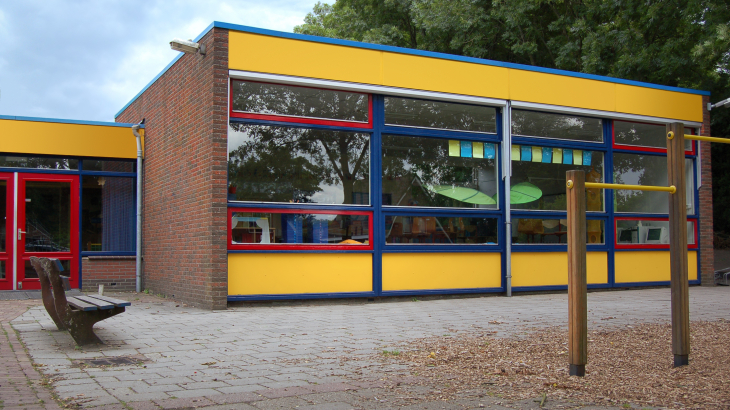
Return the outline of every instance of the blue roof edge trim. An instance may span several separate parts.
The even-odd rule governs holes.
[[[450,54],[368,43],[302,34],[291,33],[214,21],[213,26],[219,28],[292,39],[323,43],[352,47],[414,55],[494,66],[582,78],[615,83],[672,91],[704,95],[712,95],[709,91],[698,90],[678,87],[666,86],[656,84],[605,76],[555,69],[470,57],[461,56]]]
[[[15,120],[19,121],[42,122],[71,124],[118,127],[129,127],[139,124],[121,123],[111,122],[89,121],[80,120],[60,119],[48,118],[34,117],[14,116],[0,115],[0,120]],[[139,127],[144,128],[144,124]]]
[[[292,33],[222,22],[214,21],[193,40],[197,42],[213,28],[220,28],[250,33],[299,40],[351,47],[413,55],[471,63],[524,70],[573,77],[662,90],[702,95],[712,95],[709,91],[698,90],[686,88],[668,86],[598,75],[512,63],[454,55],[450,54],[368,43],[324,37]],[[185,54],[181,52],[156,76],[120,110],[114,115],[115,119],[125,110],[151,86],[175,63]]]

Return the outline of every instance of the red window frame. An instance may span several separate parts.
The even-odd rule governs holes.
[[[615,122],[635,123],[640,124],[655,125],[659,124],[636,121],[613,120],[611,124],[612,144],[614,149],[628,150],[631,151],[640,152],[667,153],[667,149],[665,148],[650,147],[635,145],[620,144],[616,143],[615,134]],[[695,141],[691,141],[691,150],[685,150],[685,155],[696,155],[696,145]],[[694,131],[691,131],[691,135],[694,135]]]
[[[670,244],[622,244],[618,242],[617,227],[617,223],[621,220],[644,221],[663,221],[667,222],[669,221],[668,217],[614,217],[614,243],[615,249],[670,249]],[[687,222],[693,222],[695,243],[693,244],[688,244],[688,249],[698,249],[698,220],[689,218],[687,218]]]
[[[354,251],[356,250],[373,251],[373,212],[367,211],[317,210],[311,210],[299,208],[295,209],[250,208],[244,208],[228,207],[227,230],[228,250],[333,250]],[[361,215],[368,216],[368,244],[358,245],[338,244],[334,245],[326,244],[232,244],[232,228],[231,224],[233,212],[247,212],[270,213],[293,214],[327,214],[350,215]]]
[[[263,114],[238,111],[233,110],[233,93],[229,92],[229,116],[232,118],[240,118],[281,122],[318,125],[323,125],[343,127],[369,129],[373,127],[373,103],[372,94],[358,92],[339,90],[317,87],[310,87],[286,84],[256,81],[249,81],[262,84],[267,84],[280,85],[292,87],[305,88],[330,91],[338,91],[356,94],[366,95],[368,99],[368,122],[342,120],[324,119],[324,118],[292,116],[276,114]],[[232,81],[247,81],[233,78],[229,78],[229,86],[232,90]]]

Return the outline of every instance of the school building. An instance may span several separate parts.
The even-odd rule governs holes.
[[[6,205],[0,233],[0,290],[38,289],[39,281],[28,261],[31,255],[61,258],[75,288],[135,289],[136,143],[130,127],[144,120],[142,256],[142,287],[202,307],[221,310],[229,301],[533,291],[567,288],[565,172],[584,169],[588,181],[667,186],[666,123],[681,122],[689,134],[709,135],[709,92],[460,56],[272,31],[214,21],[196,40],[201,52],[180,54],[108,123],[0,116],[0,202]],[[669,285],[668,192],[587,189],[587,256],[589,289]],[[689,283],[713,285],[712,186],[709,143],[687,141],[686,160]]]

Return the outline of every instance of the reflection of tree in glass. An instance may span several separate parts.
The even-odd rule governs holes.
[[[290,86],[239,81],[232,81],[232,110],[266,114],[272,114],[368,122],[368,95],[347,92]]]
[[[344,204],[352,203],[355,188],[369,193],[369,139],[367,135],[347,132],[230,123],[231,130],[244,136],[242,143],[235,147],[229,147],[229,160],[228,165],[229,183],[236,188],[236,200],[247,200],[281,202],[320,202],[311,198],[315,193],[323,191],[326,186],[339,186],[344,193]]]
[[[496,194],[496,178],[494,174],[495,161],[490,159],[466,158],[449,155],[448,140],[395,136],[383,136],[383,193],[392,195],[392,202],[385,205],[408,206],[462,207],[475,207],[475,205],[433,193],[428,187],[438,185],[449,185],[474,189],[485,193],[490,196]]]
[[[561,139],[573,140],[596,141],[602,141],[602,121],[599,119],[575,116],[569,116],[556,114],[517,110],[512,110],[512,133],[516,135],[533,136]]]
[[[385,97],[385,119],[388,124],[471,131],[488,132],[496,132],[496,109],[489,107],[431,101],[409,99],[393,97]]]
[[[0,167],[16,167],[42,169],[56,169],[63,170],[78,169],[78,160],[74,159],[62,158],[30,157],[0,156]]]
[[[614,156],[614,182],[620,184],[630,184],[667,186],[667,159],[663,156],[640,155],[617,153]],[[615,190],[616,211],[623,212],[633,212],[664,213],[668,212],[668,194],[664,192]]]

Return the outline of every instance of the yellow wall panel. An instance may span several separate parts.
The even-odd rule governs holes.
[[[516,287],[527,286],[544,286],[567,285],[568,273],[567,253],[561,252],[512,252],[512,286]],[[608,283],[608,265],[606,252],[587,252],[587,284],[603,284]]]
[[[228,254],[228,295],[325,293],[360,292],[372,291],[372,254],[338,254],[334,253],[320,254],[311,253],[303,254],[282,254],[278,253],[252,254]]]
[[[614,92],[615,84],[608,82],[522,70],[510,69],[509,73],[510,99],[514,100],[538,103],[608,111],[616,111]]]
[[[274,37],[231,31],[229,35],[229,69],[324,79],[371,84],[381,84],[381,52],[365,49]]]
[[[670,281],[670,260],[669,251],[623,251],[615,253],[615,283],[651,282],[666,281]],[[697,251],[688,251],[688,276],[689,280],[696,280],[698,272],[697,267]]]
[[[442,289],[493,288],[501,286],[501,255],[496,253],[394,253],[383,255],[382,266],[382,285],[384,291]]]
[[[403,54],[383,52],[383,85],[396,87],[495,98],[508,99],[508,77],[506,68],[448,60]]]
[[[0,120],[0,152],[34,154],[41,154],[61,156],[80,156],[136,159],[136,142],[131,128],[123,127],[45,122],[18,120]]]
[[[616,84],[616,111],[627,113],[676,119],[699,122],[703,122],[703,117],[702,96],[697,94],[691,94],[633,86]]]

